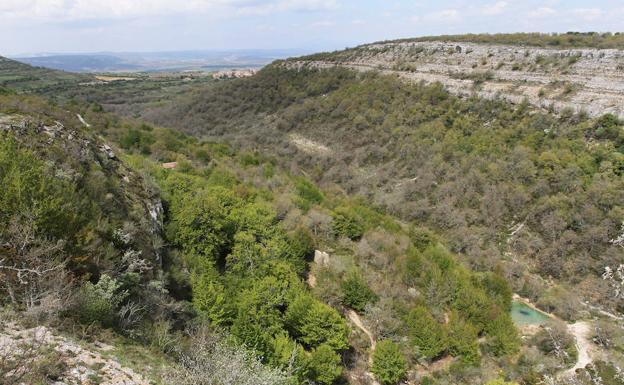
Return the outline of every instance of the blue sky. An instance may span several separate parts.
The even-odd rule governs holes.
[[[41,52],[155,51],[204,49],[289,48],[315,50],[337,49],[366,42],[404,37],[475,32],[515,32],[520,31],[563,32],[571,30],[588,31],[624,31],[624,0],[472,0],[402,1],[344,0],[39,0],[0,0],[0,55],[12,55]]]

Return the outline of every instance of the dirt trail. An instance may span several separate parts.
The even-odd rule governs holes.
[[[573,367],[560,373],[565,377],[574,375],[576,370],[585,368],[589,364],[596,358],[598,352],[596,347],[591,339],[592,325],[592,321],[578,321],[572,324],[565,323],[569,333],[574,337],[576,348],[578,352],[578,356],[577,361]],[[555,315],[546,312],[538,308],[528,299],[515,294],[514,293],[513,299],[517,301],[521,301],[537,311],[553,319],[565,322]]]
[[[76,115],[79,120],[84,126],[88,128],[92,126],[91,125],[85,121],[85,120],[80,114],[76,114]]]
[[[569,332],[574,336],[578,353],[578,358],[576,364],[571,368],[565,371],[563,375],[573,375],[577,369],[582,369],[592,362],[592,357],[595,353],[595,349],[592,341],[591,340],[591,329],[592,331],[591,323],[586,321],[580,321],[568,326]]]
[[[372,333],[363,323],[360,316],[353,310],[349,309],[347,312],[347,316],[352,323],[363,332],[367,335],[370,341],[370,350],[368,359],[369,367],[371,367],[373,363],[373,354],[376,347],[376,341],[374,336]],[[376,380],[374,376],[371,372],[366,372],[365,374],[369,381],[369,384],[374,385],[380,385]]]
[[[320,143],[311,140],[300,135],[292,134],[290,137],[290,142],[296,146],[300,150],[308,154],[324,156],[325,155],[332,155],[332,150],[328,147]]]
[[[372,353],[374,352],[376,345],[376,341],[371,331],[365,327],[359,315],[353,310],[348,310],[347,315],[350,321],[354,323],[357,327],[367,335],[370,341],[370,356],[369,361],[372,361]]]
[[[620,321],[624,320],[624,317],[614,314],[603,309],[599,307],[594,306],[586,302],[582,303],[586,306],[591,310],[596,311],[602,315],[606,316],[614,320]]]

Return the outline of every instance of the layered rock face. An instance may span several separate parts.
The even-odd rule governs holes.
[[[318,55],[286,62],[289,67],[306,65],[321,68],[339,65],[362,71],[377,70],[387,74],[396,74],[406,81],[415,82],[424,81],[428,83],[440,82],[452,93],[466,96],[474,94],[487,98],[502,97],[514,103],[520,103],[526,100],[532,105],[560,112],[569,109],[575,112],[585,112],[593,116],[609,113],[624,116],[624,51],[613,49],[560,49],[447,42],[390,42],[372,44],[325,55]]]

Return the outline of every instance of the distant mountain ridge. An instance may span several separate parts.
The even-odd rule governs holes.
[[[30,92],[39,91],[43,92],[60,87],[65,87],[71,84],[76,84],[84,82],[92,81],[94,77],[84,74],[80,74],[39,67],[35,67],[10,59],[0,56],[0,87],[7,87],[19,92]]]
[[[102,71],[135,71],[140,69],[139,66],[124,62],[124,60],[118,57],[110,55],[57,55],[20,58],[16,60],[30,65],[66,71],[81,72]]]

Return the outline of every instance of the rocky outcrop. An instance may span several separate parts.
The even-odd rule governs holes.
[[[156,188],[151,185],[138,173],[133,170],[118,158],[113,147],[97,136],[77,118],[62,121],[50,120],[17,114],[0,114],[0,134],[7,133],[25,148],[29,149],[39,158],[46,162],[57,177],[71,181],[82,189],[81,193],[89,197],[93,204],[98,206],[102,216],[115,227],[115,238],[127,238],[127,242],[110,241],[112,234],[104,235],[102,241],[109,242],[112,249],[118,249],[119,258],[129,251],[142,249],[141,258],[149,262],[150,266],[157,268],[161,265],[161,238],[163,223],[163,207]]]
[[[515,103],[526,101],[535,106],[560,112],[568,108],[577,113],[583,111],[593,116],[610,113],[624,117],[624,51],[612,49],[556,49],[514,46],[447,42],[400,42],[376,43],[322,56],[315,56],[302,60],[293,59],[282,64],[291,67],[312,66],[320,69],[338,65],[361,71],[377,70],[385,74],[394,74],[409,82],[440,82],[452,93],[463,96],[476,95],[487,98],[501,97]]]
[[[254,69],[242,69],[240,70],[233,70],[219,71],[212,74],[212,79],[222,79],[243,78],[253,76],[258,72]]]
[[[299,135],[293,134],[290,137],[290,142],[298,149],[304,152],[312,155],[321,156],[329,156],[333,153],[330,148],[320,143],[311,140]]]
[[[151,383],[135,370],[124,366],[115,358],[111,357],[115,351],[115,347],[99,342],[87,345],[55,333],[51,329],[42,326],[31,328],[23,328],[15,323],[0,323],[0,361],[12,368],[5,373],[0,373],[0,384],[6,379],[10,384],[12,379],[23,376],[25,371],[29,371],[32,365],[37,365],[38,360],[44,359],[43,354],[53,352],[52,356],[56,363],[55,385],[85,384],[116,385],[147,385]]]
[[[319,250],[315,250],[314,257],[314,262],[317,266],[321,267],[325,267],[329,266],[330,262],[330,257],[328,253]]]

